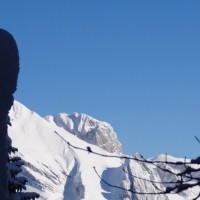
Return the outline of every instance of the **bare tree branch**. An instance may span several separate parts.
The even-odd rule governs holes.
[[[131,189],[123,188],[123,187],[112,184],[107,181],[100,176],[95,167],[93,167],[95,172],[102,182],[111,187],[120,189],[126,191],[128,191],[134,194],[143,195],[153,195],[172,194],[176,194],[196,186],[200,186],[200,179],[199,175],[200,171],[200,157],[199,157],[195,159],[191,159],[190,161],[186,161],[186,157],[183,162],[181,161],[176,162],[168,161],[167,159],[167,155],[166,153],[165,161],[156,160],[152,161],[153,160],[147,160],[143,158],[139,159],[134,157],[123,155],[122,156],[114,155],[103,154],[98,152],[93,151],[91,147],[89,145],[85,148],[79,147],[74,145],[69,142],[58,133],[59,132],[53,131],[64,141],[65,141],[69,148],[78,150],[88,152],[88,154],[92,154],[103,157],[115,158],[129,160],[134,160],[134,161],[153,165],[154,166],[166,173],[168,173],[176,177],[178,181],[154,181],[133,175],[129,173],[124,169],[122,170],[126,173],[127,173],[135,178],[152,183],[153,185],[160,192],[145,192],[135,191],[130,188]],[[185,168],[183,171],[176,173],[166,167],[170,165],[175,166],[184,166]],[[155,184],[157,183],[162,184],[169,184],[167,185],[175,184],[172,186],[167,186],[165,190],[164,191],[160,190]],[[200,197],[200,193],[198,196],[192,200],[196,200]],[[159,165],[164,165],[164,167],[163,167]],[[192,167],[190,166],[195,166],[196,168]],[[198,173],[199,171],[198,175],[194,175]]]

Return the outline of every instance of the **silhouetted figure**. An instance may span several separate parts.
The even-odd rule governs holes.
[[[6,31],[2,29],[0,29],[0,199],[4,200],[8,199],[7,182],[7,170],[6,165],[8,158],[8,153],[6,140],[7,136],[7,131],[8,113],[10,109],[13,104],[13,93],[15,92],[17,84],[17,80],[19,71],[19,58],[17,46],[15,41],[11,34]]]

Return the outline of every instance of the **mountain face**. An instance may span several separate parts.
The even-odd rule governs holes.
[[[103,123],[86,115],[76,113],[72,115],[60,114],[55,117],[49,116],[44,119],[16,101],[10,112],[10,117],[12,126],[8,129],[12,142],[12,146],[19,148],[19,156],[26,162],[21,175],[25,177],[29,180],[27,190],[39,193],[42,200],[105,200],[103,199],[113,200],[185,200],[194,198],[199,192],[199,188],[194,188],[180,194],[166,195],[142,195],[130,193],[129,189],[140,192],[147,192],[151,193],[163,190],[167,186],[162,183],[154,183],[145,180],[159,181],[174,180],[170,175],[164,172],[157,167],[146,163],[129,160],[99,156],[73,147],[73,146],[85,149],[90,147],[91,151],[107,156],[112,155],[117,155],[121,153],[121,146],[112,128],[107,123]],[[108,186],[102,179],[111,184],[128,189],[126,190]],[[172,171],[177,172],[182,169],[172,166],[168,166]],[[154,159],[158,160],[164,160],[164,156],[162,154]],[[139,154],[135,154],[136,158],[143,159]],[[171,158],[174,162],[178,158],[169,157],[169,162]],[[110,143],[114,143],[111,149],[109,147]]]
[[[121,154],[122,152],[121,145],[117,138],[116,134],[113,129],[108,123],[99,121],[87,115],[83,114],[73,113],[75,114],[70,115],[63,113],[61,113],[55,116],[46,116],[45,119],[51,123],[56,125],[62,128],[90,144],[93,144],[111,153]]]

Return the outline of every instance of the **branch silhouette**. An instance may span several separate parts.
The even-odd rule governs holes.
[[[120,155],[110,155],[97,152],[93,151],[90,145],[84,148],[76,146],[72,144],[64,138],[56,131],[53,132],[58,135],[68,146],[70,148],[73,150],[78,150],[86,152],[88,152],[88,154],[92,154],[103,157],[108,158],[115,158],[129,160],[135,160],[133,161],[149,164],[154,166],[166,173],[169,173],[177,178],[177,181],[154,181],[137,176],[135,176],[129,173],[124,169],[121,169],[126,173],[127,173],[133,177],[144,181],[152,183],[154,186],[158,191],[159,192],[144,192],[136,191],[119,186],[110,183],[101,177],[97,171],[96,167],[94,166],[93,168],[96,174],[100,179],[103,182],[107,185],[111,187],[116,188],[133,193],[133,194],[144,195],[157,195],[172,194],[176,194],[187,190],[196,186],[200,186],[200,156],[195,159],[191,159],[190,161],[186,161],[186,157],[183,162],[181,161],[176,162],[168,161],[166,153],[165,160],[165,161],[156,160],[152,161],[153,160],[147,160],[143,158],[139,159],[134,157],[124,155],[118,156]],[[165,167],[170,166],[168,165],[183,166],[186,168],[182,171],[177,173]],[[164,191],[160,190],[155,184],[157,183],[162,184],[166,184],[168,185]],[[196,197],[191,200],[197,200],[200,196],[200,192]],[[164,168],[163,166],[159,165],[164,165]],[[173,184],[173,186],[170,185]],[[193,167],[190,166],[195,166]]]
[[[119,186],[112,184],[108,182],[100,176],[96,169],[96,167],[93,167],[93,168],[95,172],[102,182],[103,182],[107,185],[111,187],[116,188],[123,190],[128,191],[134,194],[145,195],[157,195],[166,194],[166,191],[156,192],[158,193],[152,192],[140,192],[132,190],[131,188],[129,189]]]

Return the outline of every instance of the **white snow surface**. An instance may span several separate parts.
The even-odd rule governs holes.
[[[198,187],[183,193],[174,195],[136,195],[124,190],[108,186],[98,177],[94,170],[95,167],[100,176],[108,182],[115,185],[141,192],[158,192],[156,188],[152,183],[139,179],[134,178],[130,174],[138,176],[142,178],[159,181],[164,178],[166,180],[172,177],[165,175],[154,166],[130,160],[124,160],[116,158],[103,157],[69,147],[68,142],[73,145],[82,148],[90,147],[92,151],[107,155],[118,155],[119,152],[111,153],[93,144],[84,141],[71,133],[65,128],[50,120],[51,117],[47,120],[41,117],[36,113],[31,111],[16,100],[10,112],[11,124],[13,125],[7,129],[12,140],[12,146],[17,147],[19,151],[18,154],[25,162],[22,175],[26,177],[29,181],[27,186],[27,190],[36,192],[41,195],[40,199],[45,200],[101,200],[105,199],[112,200],[167,200],[185,200],[194,198],[200,192]],[[70,120],[64,124],[69,123],[69,127],[75,127],[75,122]],[[162,190],[165,186],[160,183],[155,185]],[[86,127],[87,121],[82,120],[82,127]],[[76,114],[77,117],[87,117]],[[137,153],[135,157],[141,157]],[[170,166],[175,171],[180,169],[174,169]],[[64,120],[67,118],[64,115]],[[84,129],[79,129],[80,132]],[[124,170],[128,172],[125,174]]]

